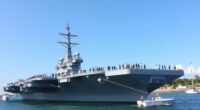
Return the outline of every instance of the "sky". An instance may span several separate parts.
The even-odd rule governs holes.
[[[192,62],[194,73],[200,74],[200,32],[200,0],[0,0],[0,89],[0,94],[3,90],[2,87],[8,83],[21,79],[25,79],[35,74],[51,73],[55,72],[55,67],[58,60],[65,55],[65,48],[55,42],[60,41],[64,41],[63,37],[58,35],[59,31],[65,33],[67,24],[70,24],[72,33],[80,36],[72,41],[81,44],[73,48],[73,52],[79,52],[84,61],[82,65],[83,70],[91,67],[100,66],[116,65],[126,63],[139,63],[146,64],[148,68],[156,68],[156,64],[171,65],[178,65],[185,70],[186,77],[192,75],[187,71],[190,64]]]

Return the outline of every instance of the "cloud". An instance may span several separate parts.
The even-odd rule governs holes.
[[[192,74],[195,73],[196,69],[193,65],[189,66],[188,66],[184,68],[184,72],[188,74]]]
[[[177,69],[183,69],[183,66],[180,64],[176,64],[178,65],[175,65]]]
[[[194,78],[195,75],[199,75],[200,77],[200,67],[195,67],[194,65],[190,65],[190,66],[183,67],[183,68],[185,75],[182,77],[190,78]]]
[[[197,74],[200,74],[200,67],[198,67],[197,70]]]

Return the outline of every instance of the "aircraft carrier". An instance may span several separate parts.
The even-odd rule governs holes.
[[[62,36],[67,40],[64,42],[57,42],[66,47],[66,55],[58,61],[56,68],[56,72],[52,74],[41,74],[35,75],[24,80],[19,80],[15,82],[7,84],[4,88],[4,91],[16,94],[21,96],[25,100],[53,101],[75,101],[98,102],[131,102],[135,102],[142,97],[147,97],[151,92],[165,84],[171,84],[173,80],[174,80],[184,75],[183,70],[178,69],[175,67],[168,67],[159,65],[159,67],[155,69],[148,68],[144,65],[136,63],[130,64],[124,64],[112,66],[102,67],[93,67],[88,70],[81,69],[81,63],[83,63],[83,59],[81,58],[79,53],[72,54],[71,47],[77,45],[77,43],[72,43],[71,39],[78,36],[76,35],[71,35],[69,26],[67,26],[67,32],[63,34],[64,33],[58,33]]]

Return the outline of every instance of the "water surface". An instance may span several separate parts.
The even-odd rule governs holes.
[[[0,101],[0,110],[200,110],[200,93],[196,94],[175,93],[164,93],[166,94],[161,94],[162,97],[171,97],[175,98],[176,101],[174,105],[170,106],[162,106],[143,108],[138,108],[136,105],[132,104],[113,103],[85,103],[77,102],[79,103],[69,102],[48,102],[28,101],[24,101],[17,99],[13,99],[9,101],[6,102]]]

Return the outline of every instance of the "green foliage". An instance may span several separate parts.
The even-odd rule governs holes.
[[[170,84],[166,84],[162,87],[166,88],[170,87]]]
[[[200,76],[199,75],[195,75],[195,78],[194,83],[197,83],[195,84],[200,83]]]
[[[182,79],[177,79],[172,82],[172,85],[176,86],[181,85],[183,86],[192,85],[192,79],[184,78]],[[194,80],[193,78],[194,84],[196,84],[200,83],[200,76],[199,75],[195,75],[195,76]]]
[[[172,85],[176,86],[180,85],[184,86],[193,84],[192,83],[192,79],[189,79],[185,78],[183,79],[177,79],[172,82]]]

